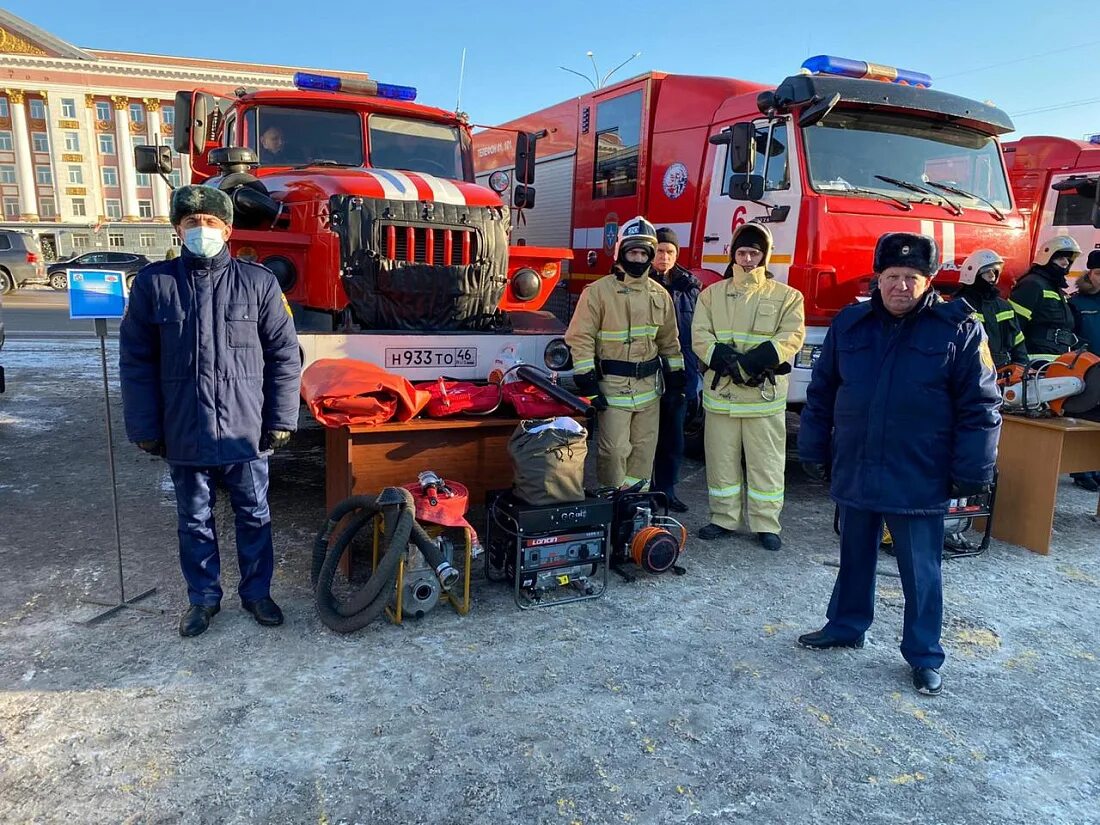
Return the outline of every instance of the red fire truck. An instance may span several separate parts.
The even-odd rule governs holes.
[[[1070,277],[1075,277],[1083,271],[1088,253],[1100,247],[1100,136],[1095,134],[1089,141],[1078,141],[1059,137],[1033,136],[1005,144],[1004,151],[1008,171],[1018,208],[1027,215],[1032,233],[1032,249],[1051,236],[1059,234],[1070,235],[1076,240],[1084,253],[1077,261]]]
[[[475,183],[470,128],[465,115],[415,103],[415,89],[364,80],[298,73],[292,90],[240,91],[230,99],[200,89],[176,93],[174,149],[191,155],[192,180],[220,187],[234,200],[235,216],[231,247],[235,255],[260,261],[274,271],[293,310],[305,364],[324,357],[352,357],[377,363],[412,380],[429,380],[444,375],[464,379],[485,379],[496,362],[520,361],[562,370],[569,358],[561,322],[542,308],[561,278],[562,261],[572,254],[567,248],[510,247],[511,212],[496,193]],[[168,146],[136,147],[138,171],[164,174],[172,168]]]
[[[516,231],[516,240],[573,247],[570,288],[573,292],[610,269],[610,254],[619,223],[639,214],[678,231],[682,264],[710,281],[727,265],[732,228],[747,220],[766,220],[776,240],[771,272],[802,291],[806,298],[807,344],[796,358],[789,398],[800,403],[829,321],[838,310],[867,292],[876,238],[888,231],[924,232],[937,238],[947,279],[971,250],[994,247],[1006,258],[1010,278],[1024,271],[1028,255],[1027,228],[1012,199],[997,137],[1014,129],[1007,115],[995,107],[931,89],[927,75],[823,55],[806,61],[801,72],[772,87],[737,79],[648,73],[510,121],[503,129],[547,133],[537,142],[538,208]],[[474,135],[478,179],[500,179],[510,172],[499,133],[488,129]]]

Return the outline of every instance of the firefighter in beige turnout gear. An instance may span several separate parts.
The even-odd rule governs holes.
[[[732,534],[741,524],[743,495],[747,499],[748,525],[763,546],[771,551],[781,549],[779,517],[783,504],[786,434],[785,417],[790,359],[801,349],[805,337],[803,296],[800,292],[767,276],[766,269],[772,250],[772,236],[765,225],[750,222],[737,227],[731,242],[731,261],[723,280],[701,291],[692,328],[692,348],[707,367],[703,380],[703,406],[706,412],[705,449],[711,520],[699,533],[700,538],[713,539]],[[742,453],[745,460],[747,478],[742,478]]]
[[[584,289],[564,338],[572,351],[575,384],[582,395],[589,396],[598,413],[598,437],[597,476],[600,486],[628,487],[651,479],[659,424],[660,394],[664,391],[684,392],[684,365],[672,301],[667,291],[648,277],[657,247],[656,230],[646,219],[638,217],[624,224],[620,232],[613,272]]]

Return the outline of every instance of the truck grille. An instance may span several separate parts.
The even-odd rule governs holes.
[[[436,227],[400,226],[390,224],[382,226],[382,250],[385,257],[392,260],[444,266],[467,265],[478,258],[477,235],[473,230]]]

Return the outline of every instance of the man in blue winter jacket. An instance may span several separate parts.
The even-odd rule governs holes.
[[[221,598],[219,550],[214,520],[215,486],[226,488],[235,516],[237,556],[240,569],[239,595],[244,608],[263,626],[281,625],[284,616],[269,594],[274,562],[270,512],[267,501],[270,452],[286,444],[297,425],[301,361],[292,316],[275,276],[263,266],[231,258],[227,245],[233,218],[232,202],[222,191],[206,186],[184,186],[173,193],[169,217],[184,246],[180,258],[147,265],[136,277],[120,329],[120,376],[127,437],[144,451],[167,460],[176,493],[181,567],[187,584],[190,606],[181,619],[178,632],[185,637],[201,635],[219,610]]]
[[[676,232],[668,227],[661,227],[656,234],[658,243],[651,277],[667,290],[672,298],[681,348],[684,355],[685,388],[682,392],[667,388],[661,399],[660,419],[652,482],[652,490],[665,493],[669,507],[674,512],[687,512],[688,506],[675,495],[685,450],[684,423],[690,419],[698,408],[701,385],[699,364],[691,349],[691,329],[696,305],[701,289],[701,282],[687,270],[677,264],[679,241]]]
[[[923,235],[892,233],[880,237],[873,257],[878,283],[870,301],[844,308],[833,321],[814,369],[801,419],[798,448],[807,474],[822,480],[831,474],[831,495],[840,507],[840,567],[823,630],[798,637],[801,646],[821,650],[838,647],[861,648],[873,618],[878,549],[884,521],[893,538],[905,601],[901,653],[911,667],[914,687],[922,694],[941,693],[942,557],[945,515],[949,499],[987,493],[992,482],[1000,424],[1000,402],[992,360],[982,326],[964,302],[944,303],[930,286],[940,260],[934,239]]]

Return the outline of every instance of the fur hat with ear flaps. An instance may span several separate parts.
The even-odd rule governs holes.
[[[233,203],[224,192],[211,186],[199,185],[188,185],[177,188],[173,193],[170,210],[170,221],[173,226],[178,226],[185,217],[196,214],[205,214],[219,218],[228,226],[232,226],[233,218]]]
[[[934,238],[924,235],[900,232],[885,234],[879,238],[874,252],[873,271],[878,274],[891,267],[909,267],[917,270],[927,277],[934,277],[939,267],[939,252]]]

